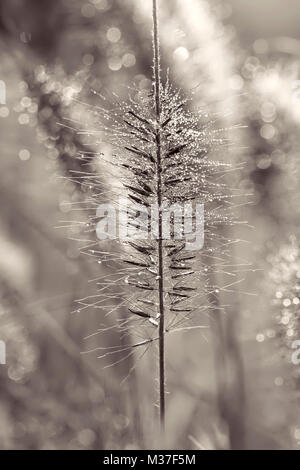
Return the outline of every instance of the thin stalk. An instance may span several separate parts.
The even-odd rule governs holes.
[[[154,93],[156,118],[157,122],[156,141],[157,178],[157,191],[158,213],[158,272],[159,278],[158,282],[159,294],[159,312],[160,316],[159,323],[159,395],[160,415],[161,431],[164,432],[165,424],[165,349],[164,338],[165,334],[164,319],[164,298],[163,294],[164,288],[163,246],[162,234],[162,187],[161,174],[162,170],[161,159],[161,145],[160,122],[161,105],[160,102],[160,89],[161,85],[160,76],[160,61],[159,42],[158,25],[157,4],[157,0],[153,0],[153,40],[154,62],[154,75],[155,89]]]

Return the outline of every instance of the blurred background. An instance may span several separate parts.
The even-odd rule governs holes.
[[[83,340],[103,325],[110,328],[110,320],[94,307],[77,311],[76,299],[95,294],[95,285],[89,281],[103,274],[106,269],[81,253],[77,228],[64,229],[65,221],[75,218],[70,204],[84,199],[84,188],[69,181],[70,172],[82,169],[83,162],[76,157],[84,152],[102,151],[101,144],[86,144],[79,131],[88,120],[85,109],[79,102],[95,105],[95,97],[90,91],[113,92],[124,98],[133,82],[140,89],[147,89],[151,80],[151,2],[132,0],[0,0],[0,124],[1,141],[0,206],[0,339],[6,343],[6,365],[0,365],[0,449],[120,449],[151,448],[156,397],[150,392],[156,384],[148,359],[139,362],[127,381],[122,380],[134,366],[132,359],[110,368],[94,354],[80,354],[93,347],[117,344],[121,340],[108,329],[105,335]],[[161,43],[163,68],[169,68],[172,82],[187,93],[194,89],[196,104],[207,108],[229,132],[232,144],[222,160],[244,165],[236,184],[251,197],[241,208],[241,218],[248,220],[250,228],[237,235],[246,240],[237,250],[237,264],[241,257],[251,264],[245,283],[226,295],[226,315],[211,317],[209,330],[203,335],[195,331],[169,340],[168,347],[168,390],[167,447],[178,449],[300,449],[299,366],[292,361],[294,340],[300,340],[299,308],[300,270],[299,218],[300,214],[299,162],[300,128],[300,9],[298,1],[268,0],[219,1],[187,0],[161,0]],[[61,126],[69,119],[73,119],[71,127]],[[207,324],[207,318],[200,318],[199,323]]]

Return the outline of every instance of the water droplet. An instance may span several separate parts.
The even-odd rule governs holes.
[[[283,378],[279,376],[280,377],[276,377],[274,381],[275,385],[278,386],[282,386],[284,382]]]
[[[122,61],[124,66],[127,67],[131,67],[135,65],[136,63],[136,59],[134,54],[128,53],[124,55]]]
[[[24,96],[21,100],[21,105],[25,108],[29,107],[31,105],[32,101],[30,97],[25,96],[25,98]]]
[[[108,59],[108,66],[112,71],[116,71],[120,70],[122,66],[122,62],[120,58],[118,57],[112,57]]]
[[[189,57],[189,52],[186,48],[181,46],[182,47],[178,47],[173,53],[174,58],[180,61],[186,61]]]
[[[31,155],[29,151],[26,149],[21,149],[19,152],[19,156],[20,160],[25,161],[29,160]]]
[[[21,125],[25,125],[29,123],[29,115],[26,113],[21,113],[18,118],[18,121]]]
[[[114,43],[118,42],[121,38],[121,32],[119,28],[115,27],[112,27],[108,29],[106,36],[109,41],[113,43]]]
[[[265,139],[268,140],[272,139],[275,135],[276,130],[275,129],[271,124],[266,124],[262,126],[260,132],[261,136]]]
[[[96,436],[95,432],[91,429],[84,429],[80,431],[79,432],[77,436],[79,443],[85,447],[90,447],[94,442],[96,438]]]
[[[260,333],[256,335],[256,341],[258,342],[262,342],[266,339],[265,338],[264,334]]]
[[[4,106],[0,107],[0,117],[5,118],[9,116],[9,108],[5,107],[7,106]]]

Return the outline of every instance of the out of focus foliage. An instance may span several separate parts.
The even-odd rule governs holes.
[[[0,126],[2,139],[0,189],[0,339],[7,343],[7,366],[0,365],[0,448],[126,448],[151,446],[152,417],[155,413],[155,398],[150,392],[153,382],[149,360],[144,358],[134,363],[129,359],[110,369],[93,354],[80,354],[85,350],[122,341],[111,329],[111,320],[96,309],[85,309],[79,313],[75,300],[94,294],[94,284],[88,281],[105,275],[104,268],[79,253],[80,226],[87,222],[83,212],[71,210],[84,196],[85,188],[70,182],[72,171],[97,171],[96,166],[83,156],[95,149],[82,132],[90,118],[90,106],[98,105],[91,90],[101,93],[115,93],[123,98],[133,83],[141,90],[151,87],[151,2],[134,0],[1,0],[0,7],[0,79],[6,84],[6,100],[1,97]],[[245,164],[238,186],[250,195],[241,215],[255,228],[240,236],[250,241],[238,249],[237,257],[249,260],[257,270],[247,277],[247,288],[241,285],[234,330],[229,321],[228,345],[238,345],[227,352],[244,364],[238,415],[223,409],[217,397],[221,363],[212,359],[217,346],[210,330],[203,336],[193,332],[177,337],[167,345],[173,363],[168,366],[169,389],[168,404],[169,448],[228,448],[234,440],[234,431],[243,428],[245,448],[297,448],[300,442],[299,423],[295,418],[300,383],[296,368],[287,358],[292,354],[291,341],[300,338],[297,282],[299,257],[298,241],[286,248],[288,234],[296,234],[299,221],[299,42],[282,29],[264,39],[246,20],[248,3],[243,7],[235,2],[192,0],[163,0],[161,4],[162,61],[176,86],[183,87],[186,94],[193,92],[196,104],[206,107],[215,115],[218,124],[228,129],[231,146],[223,159]],[[101,326],[107,333],[86,338]],[[247,27],[244,33],[239,27],[241,14]],[[106,151],[105,146],[99,140],[96,151]],[[251,8],[260,8],[258,1],[252,1]],[[70,219],[79,222],[68,229]],[[265,260],[267,256],[273,265],[272,271]],[[276,13],[273,24],[281,25]],[[134,368],[127,382],[121,381]],[[247,127],[236,131],[239,124]]]

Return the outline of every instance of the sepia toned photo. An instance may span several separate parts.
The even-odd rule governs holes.
[[[1,137],[0,182],[0,450],[33,459],[41,451],[95,451],[74,453],[77,463],[134,467],[145,465],[200,465],[205,451],[292,451],[300,448],[300,3],[294,0],[0,0],[0,133]]]

